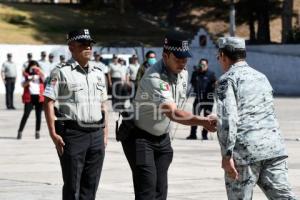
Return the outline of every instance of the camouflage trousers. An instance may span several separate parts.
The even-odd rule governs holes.
[[[249,165],[243,165],[235,166],[239,174],[239,179],[235,181],[236,180],[230,179],[225,173],[225,179],[227,194],[229,200],[251,200],[253,195],[253,189],[257,183],[258,187],[259,186],[269,200],[296,200],[296,198],[292,192],[290,185],[288,181],[288,174],[287,157],[278,157],[253,163]]]

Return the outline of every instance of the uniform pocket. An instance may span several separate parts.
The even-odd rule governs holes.
[[[85,98],[86,98],[82,93],[82,92],[84,88],[81,84],[70,84],[69,87],[69,89],[72,93],[71,101],[72,100],[75,102],[80,102],[80,99]]]
[[[103,101],[107,100],[108,96],[107,98],[107,92],[105,83],[99,82],[96,85],[95,94],[95,98],[98,100]]]

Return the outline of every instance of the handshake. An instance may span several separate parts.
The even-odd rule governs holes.
[[[201,125],[207,130],[211,132],[215,132],[217,129],[217,122],[218,118],[217,117],[215,114],[211,114],[206,117],[202,117],[203,120]]]

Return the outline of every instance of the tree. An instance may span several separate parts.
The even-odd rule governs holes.
[[[292,26],[293,8],[293,0],[285,0],[283,1],[282,14],[282,43],[288,43],[291,38],[289,38],[291,34],[292,30]]]
[[[247,23],[249,27],[250,37],[250,43],[253,43],[266,44],[271,42],[270,37],[270,20],[271,16],[275,14],[275,12],[277,9],[280,2],[280,0],[240,0],[238,4],[238,12],[241,11],[239,12],[245,16],[238,16],[238,18],[240,17],[244,19]],[[255,24],[257,24],[257,31],[255,28]]]
[[[269,0],[259,0],[256,5],[257,18],[258,22],[257,38],[257,42],[260,43],[270,43],[270,9],[269,4],[270,4]]]
[[[125,12],[125,0],[119,0],[119,2],[120,14],[124,14]]]
[[[169,11],[167,19],[168,19],[168,24],[171,26],[176,26],[176,18],[180,10],[181,1],[179,0],[172,0],[172,5],[170,11]]]

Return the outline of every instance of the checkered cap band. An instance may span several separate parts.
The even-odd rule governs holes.
[[[164,49],[171,51],[184,52],[189,51],[189,47],[188,46],[178,47],[172,46],[164,45]]]
[[[92,40],[90,36],[91,35],[77,35],[79,36],[72,37],[67,40],[67,42],[75,41],[80,40]]]

